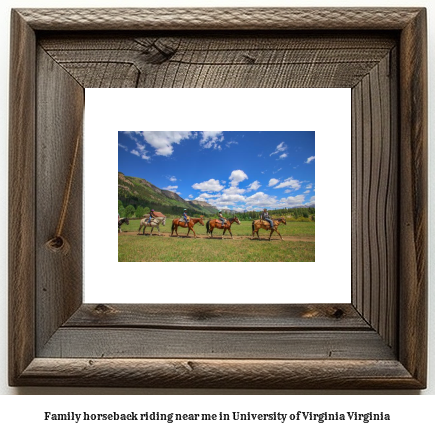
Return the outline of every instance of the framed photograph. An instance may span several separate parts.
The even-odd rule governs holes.
[[[427,387],[427,83],[426,11],[422,8],[342,8],[218,9],[13,9],[11,23],[9,210],[10,219],[20,218],[22,228],[9,234],[9,381],[11,386],[73,386],[289,389],[419,389]],[[98,249],[103,250],[103,238],[115,236],[97,229],[99,219],[112,219],[110,206],[95,193],[93,202],[102,202],[92,230],[83,230],[87,206],[83,201],[88,187],[102,171],[87,172],[87,149],[94,146],[85,137],[95,118],[87,117],[88,103],[95,88],[131,88],[156,93],[153,109],[166,91],[245,90],[247,99],[261,89],[282,92],[281,100],[289,89],[338,88],[350,91],[350,157],[346,169],[350,173],[349,204],[340,216],[335,203],[327,200],[328,190],[318,191],[318,212],[343,220],[342,228],[350,224],[350,253],[332,275],[321,274],[314,286],[326,293],[342,275],[349,275],[348,290],[350,302],[294,302],[284,296],[291,287],[291,279],[276,277],[272,284],[281,286],[284,299],[267,298],[267,279],[263,277],[263,298],[214,302],[181,295],[177,298],[163,295],[161,301],[145,296],[139,303],[84,299],[85,278],[93,263],[99,264]],[[260,186],[259,178],[242,185],[248,175],[240,165],[218,181],[222,191],[227,181],[235,194]],[[213,125],[173,125],[174,114],[162,111],[160,131],[195,131],[212,140]],[[89,285],[99,286],[99,294],[125,288],[97,279],[113,267],[106,261]],[[211,177],[189,183],[210,196]],[[323,261],[316,251],[329,246],[317,238],[314,266],[321,268]],[[279,140],[267,155],[279,158],[286,150]],[[145,280],[155,272],[150,262],[139,264]],[[290,182],[289,177],[275,176],[269,188]],[[207,283],[191,274],[188,281],[207,290]],[[253,264],[265,274],[272,272],[271,264]],[[218,205],[229,199],[221,194],[211,195]],[[235,288],[225,282],[235,292],[248,291],[239,282]],[[261,125],[256,129],[241,126],[233,131],[260,131]],[[145,125],[129,131],[158,131]],[[275,203],[289,201],[288,197],[275,196]],[[100,166],[110,164],[103,151]],[[158,292],[160,288],[152,285],[147,292]],[[113,128],[107,113],[107,129]]]

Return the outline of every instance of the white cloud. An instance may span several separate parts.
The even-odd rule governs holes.
[[[119,143],[118,142],[118,147],[119,147],[125,150],[126,151],[128,151],[128,147]]]
[[[221,191],[224,187],[220,185],[219,180],[211,179],[210,180],[202,182],[203,183],[195,183],[192,187],[192,188],[206,192],[217,192]]]
[[[245,189],[238,188],[237,186],[235,187],[230,187],[222,191],[223,194],[240,194],[245,192]]]
[[[214,195],[206,193],[204,193],[200,194],[197,198],[194,199],[197,200],[206,200],[210,198],[215,198],[219,196],[215,195]]]
[[[142,148],[133,149],[131,152],[132,154],[137,156],[143,159],[148,160],[151,158],[147,155],[147,150],[146,152],[145,147],[140,147]]]
[[[177,194],[180,196],[181,196],[181,192],[177,191],[178,187],[179,186],[171,186],[171,185],[164,188],[163,189],[163,190],[167,190]]]
[[[248,179],[248,177],[245,172],[244,172],[241,170],[233,170],[229,178],[231,182],[231,185],[235,187],[236,186],[241,182],[247,179]]]
[[[223,195],[214,199],[209,199],[207,202],[216,207],[226,207],[233,206],[238,202],[242,201],[243,202],[245,198],[243,196],[235,195]]]
[[[310,192],[310,190],[307,190],[303,193],[305,194],[309,194]],[[287,189],[286,192],[288,192]]]
[[[277,201],[275,196],[269,196],[269,195],[262,192],[258,192],[253,195],[247,198],[246,199],[246,203],[248,206],[260,208],[276,206],[277,205]]]
[[[280,160],[281,159],[287,158],[288,155],[285,153],[284,153],[280,155],[278,159]]]
[[[274,178],[270,179],[268,186],[270,187],[275,185],[279,183],[280,181],[277,179]]]
[[[190,195],[189,193],[188,198],[193,199],[193,195],[191,193]]]
[[[173,145],[178,144],[183,140],[192,136],[192,132],[188,131],[144,131],[138,132],[146,141],[150,145],[155,149],[155,155],[164,156],[171,156],[174,150]]]
[[[242,201],[244,202],[246,198],[242,195],[238,194],[230,194],[224,193],[220,198],[220,200],[235,203],[233,202],[238,202]]]
[[[147,154],[145,146],[146,143],[150,145],[155,151],[155,155],[166,156],[172,155],[173,151],[173,144],[179,144],[181,140],[189,138],[193,133],[186,131],[176,132],[178,131],[166,131],[162,132],[154,131],[131,131],[125,133],[136,143],[136,152],[131,152],[135,155],[139,156],[144,159],[148,160],[151,158]]]
[[[308,158],[305,162],[307,164],[308,164],[315,159],[315,156],[312,156]]]
[[[260,181],[255,180],[254,182],[249,185],[248,190],[249,191],[254,191],[258,190],[261,186],[262,185],[258,182]]]
[[[315,196],[312,196],[309,201],[310,202],[306,203],[306,205],[311,206],[315,206]]]
[[[212,148],[213,149],[221,150],[222,149],[220,144],[224,139],[223,132],[221,131],[202,131],[202,137],[200,141],[200,145],[201,144],[203,148],[208,149]]]
[[[178,186],[172,186],[170,185],[168,186],[162,190],[167,190],[171,191],[176,192],[176,191],[178,188]]]
[[[246,198],[241,194],[246,190],[237,188],[233,186],[221,191],[221,193],[216,196],[212,197],[211,195],[207,198],[207,202],[217,207],[232,207],[241,202],[245,202]],[[200,195],[204,197],[204,194]]]
[[[141,138],[136,135],[139,133],[133,132],[129,132],[128,135],[135,143],[136,144],[136,148],[131,151],[132,154],[137,156],[145,160],[149,160],[150,158],[147,151],[144,143],[143,143]]]
[[[172,182],[178,181],[176,180],[178,179],[174,176],[170,176],[168,179]]]
[[[283,188],[290,187],[290,189],[295,190],[297,190],[301,188],[301,182],[298,180],[294,179],[291,177],[289,178],[288,178],[279,184],[274,187],[275,189],[279,188]]]
[[[301,194],[301,195],[294,196],[290,196],[286,198],[282,198],[280,201],[281,206],[285,205],[285,207],[289,207],[287,208],[294,207],[304,205],[305,196]]]
[[[276,150],[270,154],[270,156],[274,155],[278,153],[283,152],[287,149],[287,146],[283,143],[285,142],[281,142],[276,148]]]
[[[311,183],[306,186],[307,189],[311,189],[313,186],[313,184]]]

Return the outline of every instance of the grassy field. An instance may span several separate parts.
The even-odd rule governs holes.
[[[250,237],[252,233],[251,222],[241,222],[241,225],[233,224],[232,229],[234,239],[231,239],[227,232],[222,240],[222,230],[215,230],[213,234],[215,239],[207,239],[206,228],[198,223],[194,228],[199,238],[195,239],[192,232],[186,239],[187,229],[179,228],[179,238],[170,237],[172,220],[168,220],[166,226],[161,226],[160,231],[166,236],[136,236],[140,221],[131,221],[129,226],[122,225],[123,232],[118,237],[118,262],[164,262],[168,261],[195,262],[309,262],[315,261],[315,222],[292,222],[279,226],[279,230],[285,241],[281,241],[278,235],[274,234],[271,241],[267,241],[270,233],[260,229],[260,240],[251,240]],[[150,228],[147,228],[146,233],[150,234]],[[155,228],[154,233],[158,233]]]

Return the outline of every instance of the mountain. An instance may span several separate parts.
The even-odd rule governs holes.
[[[215,214],[218,210],[216,207],[204,201],[192,200],[187,202],[193,205],[209,211],[210,213]]]
[[[154,208],[159,211],[169,214],[181,214],[185,207],[188,211],[189,215],[200,214],[207,215],[214,214],[218,211],[214,206],[202,201],[186,201],[174,192],[160,189],[146,180],[140,178],[127,176],[118,171],[118,200],[122,201],[124,208],[128,205],[132,205],[136,208],[138,206]]]

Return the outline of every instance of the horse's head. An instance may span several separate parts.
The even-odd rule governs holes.
[[[286,221],[285,218],[281,218],[280,221],[285,225],[286,225]]]
[[[165,215],[161,223],[164,227],[166,222],[166,217]]]
[[[201,214],[199,221],[199,223],[203,226],[204,226],[203,217]]]
[[[238,218],[237,217],[236,215],[234,218],[234,222],[236,222],[239,226],[240,224],[240,222]]]
[[[129,225],[129,219],[127,218],[125,218],[124,221],[125,224]]]

